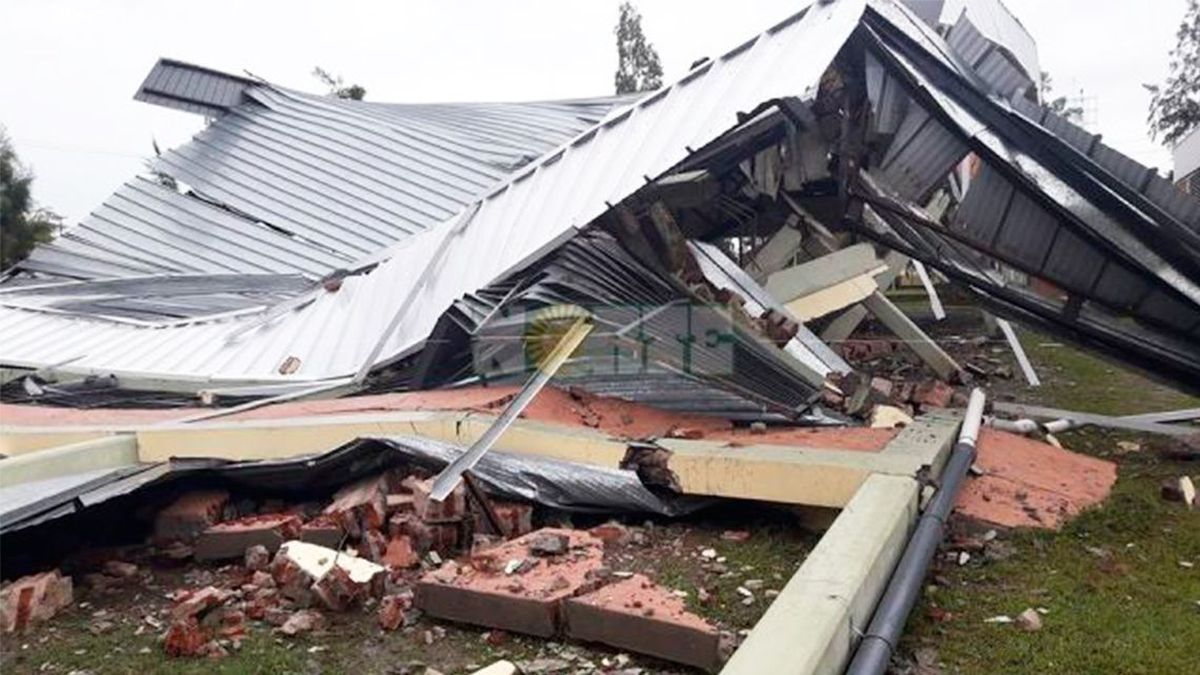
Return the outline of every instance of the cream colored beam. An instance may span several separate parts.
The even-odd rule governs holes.
[[[81,441],[37,452],[28,453],[0,460],[0,487],[7,487],[18,484],[105,469],[113,469],[138,463],[137,442],[133,434],[121,434]]]
[[[731,447],[721,442],[674,439],[659,439],[655,443],[671,452],[667,465],[684,493],[837,508],[845,506],[872,474],[914,477],[927,465],[932,476],[938,476],[953,443],[962,416],[952,412],[940,412],[920,417],[903,430],[879,452],[805,448],[793,446],[765,445]]]
[[[723,675],[756,675],[767,673],[782,675],[831,675],[843,672],[861,632],[865,628],[900,556],[917,514],[918,482],[910,477],[875,475],[866,480],[743,643],[723,669]]]

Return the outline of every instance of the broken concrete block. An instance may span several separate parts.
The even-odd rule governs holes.
[[[224,508],[229,499],[229,494],[224,491],[195,491],[184,494],[167,507],[159,511],[156,517],[153,537],[155,541],[164,542],[176,540],[190,541],[205,530],[219,522]]]
[[[354,537],[360,537],[365,530],[382,529],[386,520],[386,476],[376,475],[346,486],[336,493],[331,503],[325,508],[323,513],[330,516],[347,532]]]
[[[23,631],[35,624],[47,621],[64,608],[70,605],[73,599],[73,589],[70,577],[64,577],[57,569],[47,572],[23,577],[0,590],[0,632],[8,633],[16,631]]]
[[[532,531],[532,521],[533,509],[532,505],[512,502],[492,502],[493,510],[508,536],[513,537],[524,535]],[[474,532],[480,532],[489,531],[485,516],[480,511],[474,511]]]
[[[720,646],[719,631],[702,618],[687,611],[682,600],[668,589],[655,584],[643,575],[635,574],[629,578],[584,595],[566,600],[564,604],[567,635],[578,640],[599,643],[709,670],[715,669],[720,664]]]
[[[506,660],[501,660],[475,671],[470,675],[520,675],[521,672],[513,662]],[[533,671],[524,671],[528,673]]]
[[[269,567],[271,556],[271,552],[266,546],[260,545],[254,545],[247,548],[244,555],[244,565],[247,569],[256,573],[261,573]]]
[[[568,550],[570,543],[570,538],[561,532],[541,531],[532,535],[527,544],[529,552],[534,555],[546,557],[562,555]]]
[[[1043,623],[1040,614],[1033,608],[1028,608],[1015,618],[1015,622],[1018,627],[1028,632],[1035,632],[1041,630]]]
[[[278,551],[270,569],[281,593],[301,605],[310,604],[314,598],[334,609],[367,597],[378,595],[382,588],[385,569],[376,563],[344,553],[298,540],[293,540],[285,543]],[[339,571],[330,578],[325,580],[335,568]]]
[[[248,549],[253,546],[262,546],[271,552],[276,551],[285,541],[297,538],[301,532],[301,522],[299,517],[294,515],[273,514],[247,517],[214,525],[206,529],[197,537],[194,547],[194,555],[197,560],[217,560],[243,557]]]
[[[443,523],[461,521],[467,512],[465,487],[461,481],[443,501],[437,501],[430,498],[434,480],[431,478],[421,481],[412,482],[413,509],[418,518],[427,523]]]
[[[912,424],[913,418],[903,411],[896,407],[885,405],[876,405],[872,410],[869,419],[869,426],[872,428],[883,428],[887,429],[898,428],[902,428]]]
[[[603,567],[603,543],[588,533],[571,530],[543,529],[486,550],[473,559],[471,567],[460,567],[452,561],[423,576],[417,587],[417,607],[431,616],[545,637],[555,635],[561,622],[561,604],[564,599],[595,587],[596,571]],[[535,557],[529,547],[533,537],[558,534],[566,538],[568,546],[565,554],[549,557]],[[519,570],[512,574],[505,574],[504,569],[512,560],[521,560]]]

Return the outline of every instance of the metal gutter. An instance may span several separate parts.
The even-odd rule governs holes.
[[[920,518],[858,648],[846,672],[850,675],[880,675],[886,671],[896,645],[921,590],[932,559],[942,538],[945,524],[976,453],[975,446],[981,422],[985,399],[984,391],[976,388],[971,395],[961,431],[941,479],[941,485]]]

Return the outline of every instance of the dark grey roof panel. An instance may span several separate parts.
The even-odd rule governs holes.
[[[214,117],[241,103],[246,89],[256,84],[253,80],[179,61],[163,58],[156,63],[135,95],[137,100]]]

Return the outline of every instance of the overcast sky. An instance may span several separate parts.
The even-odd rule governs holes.
[[[247,71],[278,84],[311,91],[322,89],[310,74],[316,64],[367,87],[369,100],[392,102],[553,99],[611,93],[615,56],[613,29],[620,0],[472,0],[391,2],[286,0],[180,2],[173,0],[0,0],[0,25],[5,26],[0,81],[0,117],[23,159],[36,170],[35,199],[76,221],[99,204],[113,189],[141,169],[155,139],[164,149],[187,140],[203,124],[199,116],[136,102],[131,97],[159,55],[233,72]],[[1186,0],[1005,0],[1037,40],[1043,68],[1051,72],[1060,92],[1084,95],[1089,125],[1111,144],[1147,164],[1170,170],[1170,154],[1145,136],[1147,96],[1141,83],[1161,81]],[[667,79],[680,76],[696,58],[719,54],[807,4],[806,0],[636,0],[647,35],[661,55]]]

